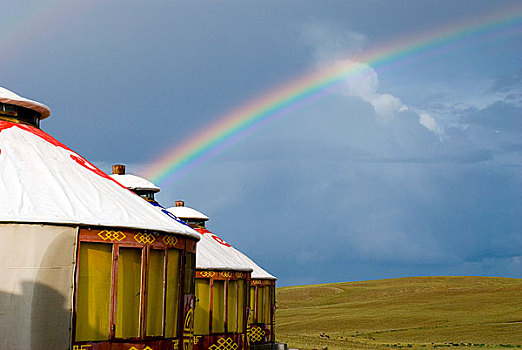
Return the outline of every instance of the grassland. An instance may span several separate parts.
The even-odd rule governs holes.
[[[305,349],[437,349],[493,349],[522,348],[522,279],[478,277],[420,277],[410,278],[277,288],[276,336],[278,341],[285,342],[292,348]]]

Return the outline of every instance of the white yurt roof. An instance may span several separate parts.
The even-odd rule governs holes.
[[[227,243],[217,236],[207,230],[201,229],[197,229],[195,230],[203,234],[203,238],[198,244],[198,253],[196,259],[197,268],[204,268],[202,266],[208,266],[212,264],[212,256],[200,258],[198,255],[205,253],[203,250],[203,242],[209,241],[211,246],[216,246],[216,244],[223,247],[222,249],[227,256],[232,258],[236,261],[239,261],[240,266],[245,266],[253,270],[252,271],[251,278],[264,279],[275,279],[277,278],[267,272],[254,262],[247,256]],[[166,209],[181,219],[197,218],[198,215],[205,218],[208,220],[207,216],[196,210],[185,206],[178,206]],[[189,209],[190,216],[185,214],[184,209]]]
[[[196,262],[196,268],[204,270],[228,270],[252,272],[252,268],[239,259],[236,250],[220,238],[208,230],[200,229],[195,230],[201,234],[201,239],[198,243],[197,247]]]
[[[209,220],[209,218],[204,214],[192,208],[184,206],[174,206],[176,207],[172,207],[168,208],[168,210],[179,218],[186,219],[192,219]]]
[[[153,230],[181,234],[199,239],[200,235],[191,228],[173,219],[119,184],[82,157],[41,130],[32,126],[0,120],[0,191],[2,198],[0,202],[0,222],[73,224]]]
[[[154,192],[159,192],[160,188],[156,186],[151,182],[141,177],[135,175],[129,174],[111,174],[109,176],[125,187],[132,190],[148,190]]]
[[[49,107],[45,106],[45,105],[38,102],[27,99],[18,95],[13,92],[2,87],[0,87],[0,102],[3,103],[10,104],[23,107],[34,110],[41,114],[41,119],[45,119],[50,115],[50,111]]]

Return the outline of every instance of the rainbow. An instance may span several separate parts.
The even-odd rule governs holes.
[[[350,60],[335,63],[325,68],[307,74],[240,106],[226,115],[217,118],[215,122],[195,135],[188,138],[180,144],[176,144],[142,171],[143,175],[161,186],[167,186],[187,172],[223,150],[229,147],[261,127],[297,109],[310,104],[328,94],[350,79],[354,79],[364,74],[366,65],[374,67],[394,66],[408,59],[419,59],[424,55],[435,54],[441,50],[446,50],[452,46],[467,45],[477,40],[482,41],[520,32],[522,25],[522,5],[516,5],[490,14],[408,37],[368,50],[365,54],[350,58]]]

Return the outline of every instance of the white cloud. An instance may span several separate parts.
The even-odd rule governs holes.
[[[375,94],[369,101],[372,105],[377,114],[378,115],[386,119],[390,119],[396,114],[402,111],[406,111],[409,109],[404,105],[402,104],[401,100],[396,97],[389,94]]]
[[[443,134],[443,132],[439,126],[437,125],[436,121],[432,116],[427,113],[423,112],[422,111],[419,115],[419,123],[426,128],[434,133],[440,137],[438,138],[442,138]]]
[[[344,89],[339,93],[349,96],[359,97],[364,101],[371,104],[377,116],[383,121],[387,122],[392,120],[394,116],[401,112],[408,110],[408,107],[404,105],[400,99],[390,94],[379,92],[379,82],[378,75],[374,69],[365,63],[345,59],[336,63],[343,66],[354,66],[360,73],[346,81],[344,85]],[[330,63],[323,63],[323,66]]]

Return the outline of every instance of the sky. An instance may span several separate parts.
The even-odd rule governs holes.
[[[425,34],[477,19],[507,8],[522,15],[518,1],[449,0],[237,1],[80,1],[38,0],[3,2],[0,17],[0,86],[50,106],[52,116],[42,122],[41,128],[107,172],[113,163],[127,164],[127,172],[142,176],[159,157],[238,108],[294,80],[341,62],[356,63],[362,72],[314,100],[264,124],[210,156],[171,181],[160,183],[159,203],[169,208],[179,199],[210,217],[208,228],[245,253],[278,278],[280,286],[419,276],[456,275],[522,277],[522,20],[508,28],[478,33],[422,50],[387,64],[359,60],[368,52],[411,37],[421,43]]]

